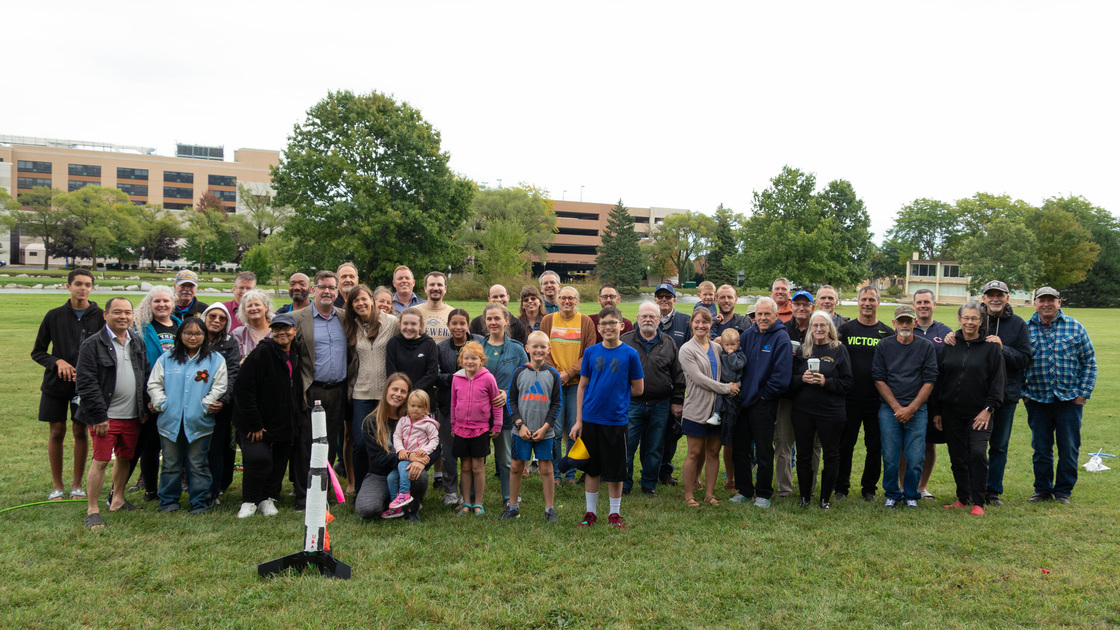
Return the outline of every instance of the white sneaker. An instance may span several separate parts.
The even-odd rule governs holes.
[[[885,500],[884,507],[892,509],[896,507],[897,501],[889,498]]]
[[[240,519],[249,517],[258,512],[258,506],[255,504],[247,502],[243,502],[237,516]]]
[[[712,414],[712,415],[705,423],[708,425],[719,426],[721,423],[720,416],[721,415],[717,412]]]
[[[905,502],[905,506],[909,508],[917,508],[919,507],[918,502],[917,500],[911,499],[907,499]]]
[[[259,505],[261,514],[266,517],[271,517],[277,515],[278,511],[276,507],[273,499],[264,499]]]

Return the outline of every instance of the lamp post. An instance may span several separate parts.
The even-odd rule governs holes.
[[[585,186],[581,185],[580,190],[580,202],[582,203],[583,194],[583,190]]]

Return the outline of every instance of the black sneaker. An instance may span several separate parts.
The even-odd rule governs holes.
[[[1053,500],[1053,495],[1049,493],[1045,492],[1036,492],[1027,500],[1030,502],[1043,502]]]
[[[653,497],[657,496],[656,490],[653,488],[648,488],[643,486],[641,489],[642,493],[648,496]]]
[[[843,500],[847,498],[849,493],[845,492],[834,492],[833,496],[834,500]]]
[[[420,518],[417,511],[414,511],[405,513],[406,520],[411,523],[420,523]]]
[[[520,517],[520,513],[518,508],[513,508],[507,503],[503,509],[499,516],[499,521],[504,521],[518,518]]]
[[[545,522],[558,522],[558,514],[554,507],[549,507],[545,509]]]
[[[1054,495],[1054,499],[1060,504],[1067,505],[1071,505],[1070,497],[1065,495]]]
[[[992,506],[1002,506],[1003,504],[999,496],[995,495],[987,499],[987,505]]]
[[[800,508],[807,508],[810,504],[810,500],[802,497],[799,501],[798,506]]]
[[[829,501],[821,500],[819,504],[820,509],[827,511],[830,510],[830,505]]]
[[[633,487],[629,488],[624,488],[622,493],[624,496],[627,495],[631,494],[632,488]]]
[[[867,502],[874,502],[876,497],[875,493],[869,492],[863,492],[862,495],[863,500]]]
[[[679,485],[679,480],[671,476],[666,476],[659,479],[659,483],[670,486],[675,486]]]

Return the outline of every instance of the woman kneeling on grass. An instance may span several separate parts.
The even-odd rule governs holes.
[[[404,373],[392,373],[386,379],[385,390],[381,393],[377,408],[362,421],[363,436],[369,461],[369,469],[355,500],[355,513],[363,519],[373,519],[388,510],[391,497],[388,487],[388,476],[399,468],[397,463],[408,460],[407,475],[411,485],[410,492],[412,501],[406,505],[403,515],[411,522],[420,522],[418,511],[428,488],[428,476],[426,469],[438,454],[438,447],[431,457],[420,450],[405,454],[393,448],[392,437],[399,421],[407,415],[407,402],[412,386],[411,380]]]
[[[262,339],[244,361],[234,385],[235,422],[244,462],[243,481],[243,499],[238,518],[246,518],[258,512],[267,517],[277,515],[276,501],[280,498],[281,487],[293,447],[294,428],[305,411],[298,349],[293,352],[293,342],[297,333],[296,322],[290,313],[275,315],[271,322],[271,338]]]
[[[403,515],[403,508],[413,501],[411,494],[411,481],[408,474],[408,468],[414,455],[419,455],[430,459],[432,454],[439,445],[439,426],[430,415],[430,400],[426,392],[414,389],[408,396],[408,414],[399,420],[393,432],[393,446],[396,450],[398,461],[396,470],[390,473],[387,480],[389,495],[395,495],[389,505],[389,509],[382,513],[382,518],[395,518]]]
[[[188,468],[189,494],[192,515],[209,511],[212,499],[210,492],[212,481],[208,460],[210,443],[215,424],[214,412],[220,407],[216,404],[227,388],[227,375],[224,357],[210,350],[203,321],[195,316],[186,320],[179,328],[171,352],[160,356],[152,370],[147,386],[151,410],[160,414],[156,425],[162,440],[163,458],[159,489],[160,512],[171,512],[180,509],[181,475],[185,464]]]
[[[484,366],[485,356],[481,343],[472,341],[465,344],[459,354],[458,362],[461,368],[453,377],[451,399],[451,424],[454,435],[453,442],[454,455],[462,461],[460,470],[462,504],[459,514],[466,514],[472,512],[476,515],[484,514],[483,495],[485,484],[484,463],[489,451],[490,440],[499,435],[502,427],[503,407],[492,403],[500,392],[494,377]]]
[[[945,432],[956,487],[957,501],[943,508],[962,508],[972,505],[971,515],[983,516],[987,494],[986,490],[988,467],[987,450],[992,431],[991,415],[1002,404],[1006,376],[1001,344],[987,341],[984,317],[977,302],[969,302],[958,310],[959,327],[954,345],[945,345],[938,359],[938,379],[934,394],[931,398],[933,424]]]

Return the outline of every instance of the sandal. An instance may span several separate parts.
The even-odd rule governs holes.
[[[713,496],[709,497],[708,496],[705,500],[708,504],[712,506],[716,506],[720,505],[721,502]]]
[[[696,498],[689,497],[691,498],[687,498],[685,502],[687,507],[700,507],[700,504],[694,499]]]
[[[458,510],[457,509],[456,515],[459,516],[465,515],[470,513],[472,506],[471,504],[464,502]]]
[[[62,500],[66,495],[64,490],[56,489],[51,491],[49,495],[47,500],[50,501]]]
[[[83,524],[91,531],[102,528],[106,525],[99,513],[94,513],[86,516],[83,520]]]
[[[72,488],[69,493],[69,499],[88,499],[87,494],[80,488]]]
[[[118,508],[108,510],[112,513],[114,512],[125,511],[142,511],[142,508],[133,504],[127,500],[124,500],[123,504]]]
[[[472,513],[476,516],[484,515],[485,511],[482,504],[476,504],[471,507],[475,511]]]

